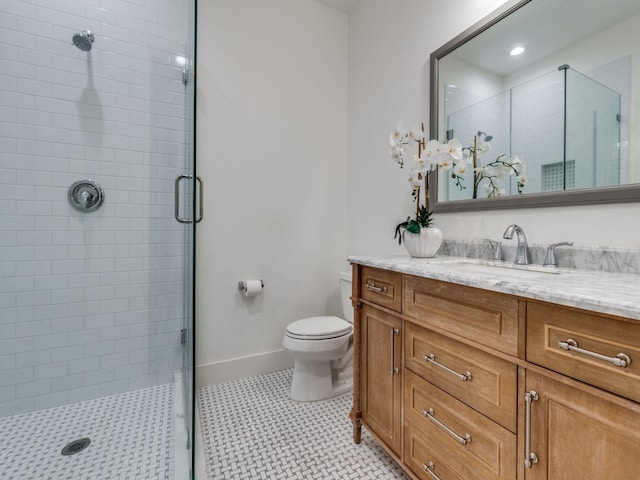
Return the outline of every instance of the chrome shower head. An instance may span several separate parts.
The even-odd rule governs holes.
[[[478,131],[477,133],[478,137],[484,136],[484,140],[487,142],[491,141],[493,137],[493,136],[486,133],[482,131]]]
[[[92,32],[88,30],[78,33],[74,34],[72,38],[73,44],[78,48],[83,51],[90,51],[95,38]]]

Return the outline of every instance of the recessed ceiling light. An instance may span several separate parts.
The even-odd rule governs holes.
[[[516,46],[518,47],[514,47],[510,52],[510,55],[515,56],[522,54],[525,50],[525,48],[521,46]]]

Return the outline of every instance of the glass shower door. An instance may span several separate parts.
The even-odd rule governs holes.
[[[575,188],[587,188],[619,185],[621,172],[620,167],[621,148],[620,150],[621,106],[620,94],[579,72],[569,68],[566,72],[565,82],[566,86],[565,98],[566,106],[566,162],[575,162]]]
[[[194,218],[193,83],[184,82],[183,67],[193,61],[195,8],[194,0],[101,1],[81,0],[49,2],[26,0],[1,0],[0,11],[0,317],[0,479],[34,478],[67,479],[142,478],[181,480],[191,477],[190,435],[193,395],[193,223],[180,223],[174,218],[175,178],[182,173],[192,177],[181,185],[181,214]]]

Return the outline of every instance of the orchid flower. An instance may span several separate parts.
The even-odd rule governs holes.
[[[420,177],[417,173],[413,172],[408,175],[408,181],[413,192],[415,193],[420,187],[422,182]]]
[[[456,164],[455,165],[453,169],[453,174],[455,174],[457,178],[458,177],[464,176],[466,174],[469,163],[467,159],[468,158],[463,158],[461,161]]]
[[[404,130],[402,126],[402,123],[398,123],[395,130],[391,133],[392,140],[393,138],[397,144],[398,143],[406,136],[406,132]]]
[[[420,141],[425,138],[425,134],[424,133],[420,128],[416,126],[416,127],[409,129],[407,133],[408,138],[418,141]]]
[[[429,140],[426,144],[423,150],[423,156],[428,160],[436,157],[440,152],[440,143],[436,140]]]
[[[444,147],[445,151],[454,161],[458,161],[462,160],[463,156],[463,148],[461,142],[456,139],[451,139]]]
[[[439,163],[439,165],[442,169],[447,170],[451,169],[455,164],[454,165],[453,159],[450,155],[446,154],[448,155],[441,155]]]

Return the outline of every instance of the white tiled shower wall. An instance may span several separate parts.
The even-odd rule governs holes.
[[[615,91],[620,93],[620,111],[621,115],[620,128],[620,165],[619,172],[621,184],[629,183],[629,133],[630,117],[631,67],[632,57],[627,55],[586,72],[589,77]]]
[[[527,166],[528,180],[523,192],[543,192],[542,166],[563,162],[564,96],[563,71],[554,71],[512,88],[503,109],[499,108],[502,93],[481,101],[470,92],[447,90],[448,112],[464,111],[450,115],[448,120],[456,138],[471,138],[479,128],[493,135],[492,151],[482,156],[483,164],[492,161],[499,155],[509,152],[509,139],[512,156],[528,152],[524,159]],[[630,57],[626,56],[586,72],[587,77],[574,71],[570,71],[568,87],[569,99],[568,103],[567,160],[575,162],[575,186],[580,188],[627,183],[628,162],[630,67]],[[448,183],[449,200],[469,198],[469,189],[460,192],[449,178]],[[621,122],[617,122],[613,113],[619,99],[609,89],[619,93]],[[592,137],[597,139],[597,156],[594,152]],[[475,101],[460,102],[462,96]],[[503,141],[511,128],[511,138]],[[511,193],[517,192],[512,181]],[[598,112],[594,112],[594,104],[598,106]],[[600,160],[594,164],[594,155]]]
[[[191,114],[185,104],[193,93],[181,83],[189,13],[188,0],[1,0],[0,5],[0,417],[173,381],[173,371],[181,366],[180,332],[183,315],[185,228],[173,219],[173,180],[184,171],[188,140],[184,125]],[[67,189],[75,180],[90,178],[103,185],[106,201],[99,211],[79,213],[67,202]],[[96,35],[92,51],[84,53],[72,45],[72,34],[89,29]]]
[[[622,172],[627,172],[628,154],[628,107],[630,72],[630,57],[627,56],[607,63],[584,74],[569,69],[567,89],[567,161],[575,161],[575,186],[579,188],[616,185]],[[513,123],[524,127],[514,132],[512,141],[513,155],[523,151],[529,152],[525,159],[527,164],[529,179],[524,191],[542,191],[541,169],[543,165],[561,162],[563,157],[564,94],[563,71],[555,71],[513,88]],[[617,110],[619,99],[622,122],[617,122],[614,114]],[[595,153],[592,138],[597,140],[597,154]],[[621,183],[627,182],[626,173],[620,179]],[[620,96],[615,95],[610,89],[615,90]],[[599,112],[593,112],[596,104]]]

